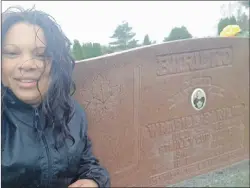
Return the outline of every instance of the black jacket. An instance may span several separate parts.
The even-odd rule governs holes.
[[[110,187],[110,180],[108,172],[102,167],[100,165],[97,159],[93,156],[92,151],[91,143],[87,135],[87,125],[85,113],[77,102],[75,102],[75,113],[69,124],[70,132],[74,139],[75,143],[70,142],[69,148],[64,146],[58,149],[55,149],[55,143],[51,129],[46,129],[42,131],[41,127],[44,127],[44,119],[41,110],[33,108],[17,99],[13,93],[8,89],[2,87],[2,92],[5,92],[2,102],[2,134],[1,132],[2,140],[2,159],[1,163],[2,173],[2,188],[65,188],[79,179],[91,179],[97,182],[100,187]]]

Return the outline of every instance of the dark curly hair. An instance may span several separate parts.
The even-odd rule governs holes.
[[[63,145],[65,138],[69,138],[74,142],[73,138],[70,134],[68,124],[72,117],[74,113],[74,104],[73,100],[71,96],[75,90],[75,85],[72,79],[72,75],[75,61],[71,55],[70,51],[71,43],[69,39],[65,36],[60,27],[52,17],[46,13],[41,11],[35,10],[34,7],[26,10],[21,7],[9,7],[6,11],[2,13],[2,41],[3,41],[9,29],[15,24],[21,22],[26,22],[34,25],[38,25],[43,31],[46,39],[46,56],[51,58],[52,62],[51,68],[50,72],[51,80],[48,90],[45,96],[42,101],[42,110],[45,116],[46,116],[46,120],[51,123],[46,123],[46,127],[47,126],[51,125],[53,129],[53,133],[55,138],[55,143],[56,150]],[[38,92],[39,91],[38,84],[37,85]]]

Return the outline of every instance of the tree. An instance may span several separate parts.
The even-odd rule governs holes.
[[[77,60],[81,60],[85,58],[85,56],[82,48],[78,40],[74,40],[73,44],[72,53],[72,54],[76,61]]]
[[[242,3],[247,1],[243,1],[239,2],[240,6],[238,7],[236,17],[237,23],[240,27],[243,33],[244,32],[249,32],[249,16],[245,13],[243,9],[244,9],[244,6],[248,8],[250,7],[248,5],[248,7],[243,4],[245,3]]]
[[[246,13],[243,12],[241,7],[239,7],[237,11],[236,19],[237,23],[240,27],[242,31],[246,31],[249,30],[249,18],[246,14]]]
[[[85,54],[84,59],[90,58],[92,56],[91,52],[92,44],[90,43],[83,43],[82,46],[81,46],[84,53]]]
[[[246,8],[249,8],[250,4],[250,1],[249,0],[247,1],[238,1],[240,4]]]
[[[110,54],[114,52],[114,51],[111,47],[111,46],[102,45],[101,48],[102,54]]]
[[[241,32],[236,35],[239,36],[245,36],[249,37],[249,17],[247,13],[246,15],[246,11],[249,10],[249,1],[237,1],[234,3],[229,2],[229,3],[224,5],[221,8],[223,14],[222,17],[219,22],[217,28],[217,33],[220,34],[220,33],[223,29],[225,27],[228,25],[239,25],[240,29],[241,27]]]
[[[110,46],[116,50],[125,50],[131,48],[137,47],[138,46],[137,42],[139,42],[136,40],[132,38],[134,38],[136,34],[133,32],[132,31],[132,27],[129,26],[128,22],[123,21],[122,24],[118,25],[114,32],[114,33],[110,38],[117,40],[115,41],[110,43]]]
[[[148,33],[147,36],[146,34],[143,41],[143,45],[148,45],[152,44],[152,43],[149,38],[149,37]]]
[[[138,43],[138,42],[139,41],[134,39],[130,41],[127,46],[127,49],[130,49],[140,46]]]
[[[185,26],[181,26],[183,27],[176,27],[172,29],[168,37],[164,38],[164,42],[176,40],[185,39],[192,38],[192,36],[189,32]]]
[[[82,48],[83,51],[85,55],[84,58],[85,59],[99,56],[103,54],[102,51],[101,45],[98,43],[94,43],[88,42],[90,43],[83,43]]]
[[[99,43],[93,43],[92,46],[93,54],[92,52],[92,57],[96,57],[102,55],[102,51],[101,46]]]
[[[237,20],[236,20],[235,16],[233,16],[229,18],[228,17],[226,18],[221,18],[217,26],[217,32],[219,36],[220,33],[226,26],[231,25],[235,25],[237,24]]]

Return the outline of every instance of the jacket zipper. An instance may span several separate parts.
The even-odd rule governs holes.
[[[51,172],[51,159],[50,157],[48,144],[45,136],[43,132],[42,133],[42,138],[46,151],[48,162],[48,178],[47,176],[48,180],[46,188],[47,186],[48,188],[50,184]],[[35,108],[35,128],[41,130],[40,120],[39,117],[39,113],[37,108]]]

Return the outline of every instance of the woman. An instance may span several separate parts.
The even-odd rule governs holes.
[[[46,188],[87,187],[110,187],[110,181],[108,172],[99,163],[97,159],[93,156],[91,144],[87,134],[87,125],[85,113],[77,102],[71,97],[74,86],[72,79],[72,72],[75,63],[70,54],[70,42],[53,19],[47,14],[43,12],[34,10],[24,10],[18,7],[15,12],[10,8],[2,14],[2,131],[2,187],[5,188]]]

